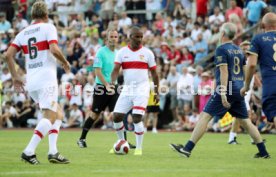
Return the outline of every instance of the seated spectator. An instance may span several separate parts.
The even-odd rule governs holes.
[[[15,125],[17,128],[18,124],[18,113],[14,106],[13,107],[12,102],[9,102],[9,101],[5,103],[5,106],[3,114],[1,117],[1,121],[0,121],[2,124],[1,123],[0,127],[2,127],[6,125],[8,129],[9,128],[13,128]]]
[[[27,123],[29,119],[35,119],[35,114],[36,108],[31,104],[31,100],[25,100],[23,104],[21,110],[20,107],[22,106],[18,105],[17,106],[19,110],[18,111],[18,116],[19,126],[22,127],[27,127],[28,125],[28,123]],[[18,103],[20,103],[19,101]]]
[[[196,125],[197,121],[198,123],[199,117],[199,113],[197,109],[194,109],[191,115],[189,115],[187,120],[183,126],[184,130],[192,131]]]
[[[77,104],[73,104],[71,108],[71,109],[69,117],[64,125],[64,128],[68,128],[81,127],[81,126],[83,122],[83,114],[80,109],[79,109]]]

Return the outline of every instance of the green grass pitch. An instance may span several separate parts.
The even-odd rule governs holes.
[[[276,177],[276,139],[275,135],[262,135],[267,141],[266,145],[272,157],[271,159],[254,159],[253,156],[257,151],[256,147],[250,144],[249,136],[244,134],[238,136],[238,140],[242,145],[227,145],[228,134],[215,134],[209,133],[205,134],[202,140],[198,143],[189,159],[181,157],[169,148],[169,143],[184,143],[189,137],[191,133],[177,133],[163,132],[158,134],[146,133],[144,137],[144,148],[142,156],[133,156],[133,149],[126,155],[116,155],[108,153],[116,139],[115,133],[111,131],[95,131],[89,132],[87,140],[88,148],[82,150],[77,146],[76,141],[80,134],[80,130],[76,131],[70,131],[62,130],[59,137],[58,147],[60,152],[65,156],[70,159],[71,163],[67,165],[54,164],[50,164],[47,159],[48,145],[48,139],[46,138],[40,143],[37,149],[37,155],[41,164],[37,166],[26,164],[20,160],[20,154],[27,144],[32,134],[33,130],[0,130],[0,177],[12,176],[29,177],[93,177],[97,176],[104,177],[156,177],[220,177],[263,177]],[[135,140],[133,133],[128,133],[130,141],[134,144]]]

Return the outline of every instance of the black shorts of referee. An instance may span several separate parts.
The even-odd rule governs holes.
[[[113,112],[115,105],[119,96],[118,91],[117,93],[118,88],[116,85],[115,88],[112,92],[107,92],[106,88],[105,86],[100,84],[96,84],[95,88],[94,89],[93,97],[92,110],[95,113],[100,113],[106,109],[107,106],[110,112]]]
[[[147,113],[159,113],[160,111],[159,105],[151,105],[146,107],[148,108],[146,109]]]

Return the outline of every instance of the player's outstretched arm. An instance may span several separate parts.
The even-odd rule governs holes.
[[[70,65],[69,63],[63,55],[61,51],[56,43],[52,43],[51,45],[50,43],[50,51],[55,57],[58,61],[60,61],[65,71],[70,71]]]
[[[11,73],[14,87],[17,92],[21,92],[24,91],[24,83],[20,77],[18,75],[15,68],[14,57],[17,52],[17,48],[16,48],[12,46],[10,46],[7,51],[5,57],[5,59],[7,63],[10,73]]]
[[[256,55],[252,55],[252,54],[248,56],[248,61],[245,74],[245,87],[246,91],[248,91],[250,87],[250,83],[255,72],[257,63],[257,57]]]
[[[14,57],[17,52],[17,49],[15,47],[11,46],[10,46],[7,51],[6,53],[6,57],[5,58],[10,72],[13,78],[17,77],[17,73],[16,73],[14,61]]]

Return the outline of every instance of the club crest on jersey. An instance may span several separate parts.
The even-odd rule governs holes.
[[[217,62],[222,62],[222,56],[217,56],[216,59],[217,57]]]
[[[144,55],[139,55],[140,60],[144,61],[145,59]]]

